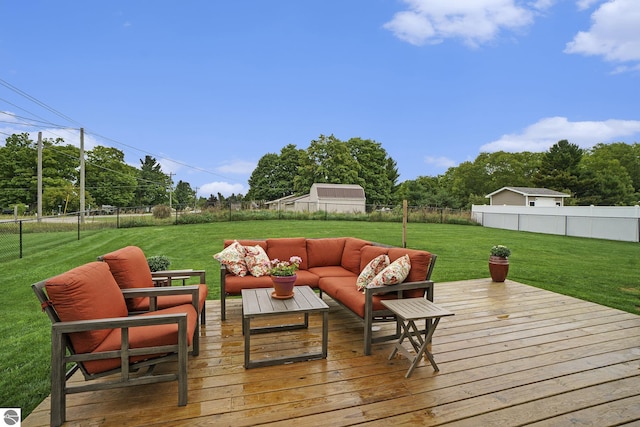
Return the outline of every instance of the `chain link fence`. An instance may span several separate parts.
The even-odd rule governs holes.
[[[15,218],[11,220],[0,220],[0,262],[16,259],[75,240],[94,232],[107,228],[117,228],[117,217],[88,216],[82,217],[77,213],[51,216],[38,219],[34,218]]]
[[[111,207],[107,210],[95,211],[82,216],[78,213],[64,214],[39,218],[26,218],[0,219],[0,262],[18,259],[80,238],[101,230],[112,228],[129,228],[134,227],[209,223],[218,222],[253,220],[328,220],[386,222],[403,222],[404,208],[396,206],[367,205],[355,210],[353,206],[321,205],[273,208],[261,208],[249,203],[235,203],[201,209],[188,209],[178,210],[164,207],[165,215],[154,215],[154,209],[148,206],[119,208]],[[409,206],[407,210],[407,222],[426,223],[475,224],[470,211],[445,208]]]

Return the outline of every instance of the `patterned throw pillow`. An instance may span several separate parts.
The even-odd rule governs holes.
[[[408,254],[399,258],[392,263],[378,274],[366,287],[371,288],[383,287],[389,285],[393,285],[401,283],[405,280],[409,273],[411,266],[409,256]]]
[[[264,249],[261,246],[257,245],[255,246],[246,246],[244,247],[246,255],[245,256],[245,260],[249,274],[258,277],[264,276],[268,274],[270,260]]]
[[[361,291],[385,268],[389,265],[390,261],[388,255],[384,254],[376,257],[369,262],[362,271],[358,277],[356,283],[357,289]]]
[[[247,266],[245,260],[245,248],[241,244],[235,241],[222,251],[213,255],[213,258],[217,260],[222,264],[224,264],[227,269],[235,275],[243,277],[247,274]]]

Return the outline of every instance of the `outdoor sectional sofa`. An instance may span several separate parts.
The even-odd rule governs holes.
[[[324,293],[362,319],[364,323],[364,355],[370,355],[372,343],[399,338],[399,325],[393,335],[372,337],[373,323],[383,321],[395,321],[394,315],[382,305],[381,301],[385,299],[424,297],[433,302],[433,283],[430,279],[437,256],[427,251],[388,246],[352,237],[324,238],[275,238],[260,240],[224,240],[224,249],[236,242],[245,247],[258,246],[264,249],[269,259],[289,260],[290,256],[298,256],[303,259],[297,274],[296,286],[306,285],[319,290],[320,298]],[[405,255],[409,256],[411,267],[407,277],[402,283],[376,288],[358,289],[356,283],[361,272],[375,258],[386,253],[391,263]],[[249,274],[243,276],[232,274],[225,264],[221,263],[220,277],[221,289],[221,318],[226,321],[226,297],[241,295],[241,289],[268,288],[273,287],[270,275],[257,277]]]

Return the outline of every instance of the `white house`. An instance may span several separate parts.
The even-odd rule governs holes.
[[[504,187],[489,194],[485,197],[490,199],[490,205],[526,206],[534,207],[543,207],[564,206],[564,199],[571,196],[568,194],[544,188],[518,187]]]

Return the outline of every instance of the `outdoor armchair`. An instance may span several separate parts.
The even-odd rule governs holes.
[[[92,262],[31,286],[52,323],[51,334],[51,425],[58,426],[66,421],[66,394],[178,380],[178,406],[187,405],[187,358],[190,345],[195,356],[198,352],[197,334],[198,316],[196,309],[198,300],[198,289],[191,289],[191,295],[196,304],[186,304],[130,317],[124,298],[165,294],[171,288],[127,291],[121,291],[114,279],[106,263]],[[177,361],[176,373],[154,374],[153,368],[160,363]],[[88,383],[66,382],[79,369]],[[73,367],[66,372],[67,364],[74,363]],[[187,289],[177,287],[182,293]]]
[[[154,287],[154,276],[163,278],[170,282],[172,277],[198,276],[200,281],[200,285],[191,285],[199,288],[199,302],[198,311],[200,315],[202,325],[206,324],[206,308],[205,303],[208,292],[204,270],[168,270],[155,272],[151,271],[144,253],[138,246],[128,246],[98,257],[98,261],[103,261],[108,264],[115,279],[121,289],[134,289]],[[188,295],[173,295],[171,296],[159,296],[156,300],[140,297],[131,298],[127,302],[130,312],[144,312],[155,309],[162,309],[191,302]]]

